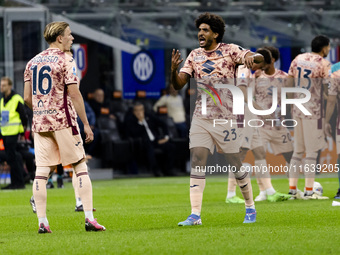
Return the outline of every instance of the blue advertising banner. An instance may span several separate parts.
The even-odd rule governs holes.
[[[164,52],[163,50],[151,50],[147,51],[143,50],[133,55],[122,51],[122,60],[123,82],[123,97],[127,99],[132,99],[136,97],[136,91],[146,91],[146,98],[156,98],[160,97],[161,93],[161,89],[164,89],[166,85],[165,82]]]

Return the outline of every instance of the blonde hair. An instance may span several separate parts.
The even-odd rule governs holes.
[[[66,29],[69,25],[69,24],[65,22],[53,22],[48,24],[47,24],[44,31],[44,37],[47,43],[50,44],[56,41],[56,38],[60,35],[64,35],[65,28]]]
[[[7,81],[9,86],[12,86],[13,82],[12,81],[9,77],[5,76],[0,79],[6,81]]]

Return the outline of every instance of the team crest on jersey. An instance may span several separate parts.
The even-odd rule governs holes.
[[[195,56],[194,59],[195,62],[199,62],[204,61],[206,60],[206,56]]]

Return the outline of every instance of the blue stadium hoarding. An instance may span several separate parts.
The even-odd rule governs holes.
[[[164,50],[143,50],[135,54],[130,54],[122,51],[122,60],[123,82],[123,97],[127,99],[131,99],[136,97],[136,91],[142,90],[146,92],[146,98],[156,98],[160,97],[161,90],[165,88],[165,77],[164,54]]]

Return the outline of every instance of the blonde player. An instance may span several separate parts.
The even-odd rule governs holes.
[[[179,226],[196,225],[202,225],[200,214],[203,196],[203,192],[205,187],[205,171],[202,170],[206,164],[208,155],[213,152],[216,144],[218,150],[223,152],[227,161],[230,165],[236,169],[235,175],[245,201],[246,209],[246,215],[243,223],[252,223],[256,221],[256,212],[254,204],[250,179],[247,172],[241,172],[241,163],[239,155],[239,131],[237,126],[231,127],[227,125],[221,125],[213,126],[214,119],[231,119],[236,120],[236,116],[232,114],[232,98],[230,90],[215,87],[215,83],[234,84],[235,64],[244,64],[251,68],[254,62],[263,62],[263,57],[259,54],[255,54],[234,44],[229,44],[221,43],[225,29],[225,23],[221,17],[210,13],[206,13],[199,16],[195,23],[198,30],[198,39],[200,48],[193,50],[189,55],[179,74],[177,71],[179,64],[183,61],[178,50],[172,52],[171,77],[175,89],[180,89],[188,82],[190,77],[196,78],[198,82],[198,92],[195,111],[193,117],[190,130],[190,147],[192,155],[191,165],[190,188],[191,214],[185,221],[177,223]],[[209,93],[213,93],[221,99],[216,105],[211,97],[206,97]],[[239,86],[242,90],[247,88],[244,86]],[[206,113],[202,112],[205,107]],[[202,100],[205,96],[206,100]]]
[[[76,202],[75,211],[77,212],[84,211],[80,196],[78,191],[78,187],[76,174],[75,173],[73,168],[72,181],[72,183],[74,190]],[[31,198],[30,197],[30,202],[33,212],[36,213],[36,207],[35,202],[33,194]],[[65,50],[64,52],[73,57],[73,52],[72,54],[71,50]],[[50,174],[49,178],[47,179],[50,179],[52,174],[55,170],[53,170]],[[94,209],[93,207],[93,211],[96,211],[95,207]]]
[[[297,184],[300,170],[299,167],[304,153],[306,153],[305,164],[303,168],[305,175],[305,191],[303,199],[326,199],[318,195],[313,192],[313,188],[316,168],[316,162],[318,151],[327,147],[323,127],[323,96],[324,88],[328,85],[330,74],[330,62],[324,59],[328,54],[330,50],[330,45],[329,38],[320,34],[314,38],[311,44],[312,52],[298,55],[291,64],[289,71],[289,77],[294,78],[294,86],[308,90],[311,95],[309,101],[303,104],[304,108],[312,115],[306,115],[294,105],[293,112],[293,117],[297,124],[294,128],[294,152],[291,161],[291,165],[289,175],[289,194],[297,196]],[[305,93],[295,94],[295,98],[305,98]]]
[[[85,219],[85,227],[86,231],[102,231],[106,228],[97,223],[93,216],[92,193],[92,185],[87,170],[87,166],[85,162],[85,154],[76,119],[78,115],[84,124],[84,131],[86,135],[85,142],[90,143],[93,139],[93,135],[86,116],[83,100],[79,88],[79,80],[76,74],[76,67],[74,59],[63,51],[70,49],[74,39],[69,26],[66,22],[51,22],[45,28],[44,33],[44,37],[49,45],[48,49],[42,52],[29,61],[26,67],[24,77],[25,82],[24,95],[25,102],[33,111],[33,118],[32,127],[35,137],[36,165],[37,165],[36,175],[33,186],[33,194],[35,199],[39,226],[38,233],[51,233],[48,221],[46,215],[46,183],[49,173],[59,164],[66,165],[71,164],[78,178],[79,192],[84,207]]]

